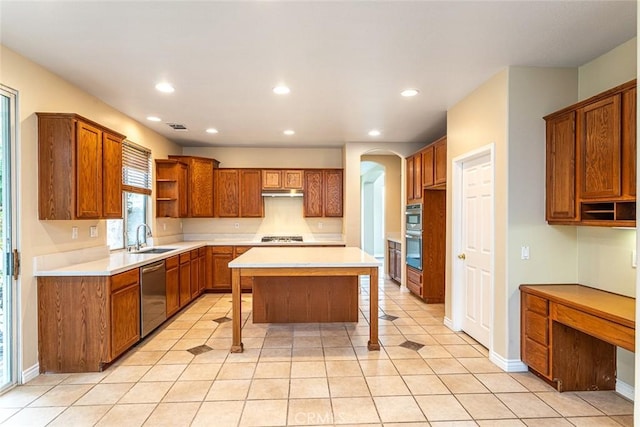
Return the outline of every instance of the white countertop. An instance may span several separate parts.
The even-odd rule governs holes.
[[[273,248],[255,247],[229,262],[229,268],[289,268],[312,267],[376,267],[382,265],[379,261],[359,248],[355,247],[299,247],[295,248],[283,247]]]
[[[327,238],[305,236],[305,241],[292,243],[260,242],[261,235],[184,235],[185,241],[168,243],[156,246],[153,248],[173,248],[173,250],[160,254],[139,254],[122,251],[109,252],[106,247],[92,248],[74,251],[38,256],[34,262],[34,276],[109,276],[158,261],[185,252],[205,246],[250,246],[279,247],[283,245],[299,247],[297,248],[289,247],[284,249],[305,249],[298,246],[308,246],[314,250],[322,249],[321,246],[344,245],[344,241],[336,235],[328,235]],[[200,240],[194,240],[199,236]]]

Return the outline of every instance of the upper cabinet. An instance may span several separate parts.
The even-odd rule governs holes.
[[[547,130],[546,220],[551,224],[572,224],[614,226],[635,226],[636,134],[636,81],[634,80],[545,117]]]
[[[118,218],[122,218],[122,143],[124,136],[76,114],[50,113],[37,113],[38,123],[39,220],[64,220]]]
[[[169,160],[159,159],[155,161],[156,169],[156,217],[162,217],[183,218],[188,216],[188,194],[187,190],[188,174],[188,168],[186,164],[176,160]]]
[[[447,173],[446,168],[447,163],[446,140],[446,136],[444,136],[420,150],[420,151],[411,156],[406,158],[406,176],[407,204],[423,203],[423,189],[445,189],[446,185],[446,177]]]
[[[262,190],[303,190],[303,170],[284,170],[264,169],[262,172]]]
[[[187,183],[188,199],[188,217],[214,217],[214,171],[218,166],[219,162],[215,159],[191,156],[169,155],[169,159],[179,160],[187,165],[188,177]]]
[[[342,169],[319,169],[317,170],[304,170],[304,217],[343,217],[343,173]]]
[[[264,214],[264,206],[261,193],[262,185],[262,174],[260,169],[217,169],[215,180],[216,185],[215,210],[216,217],[262,217]]]

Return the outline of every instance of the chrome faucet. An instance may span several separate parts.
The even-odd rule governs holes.
[[[141,249],[142,245],[139,238],[139,231],[141,227],[146,227],[147,231],[146,237],[152,237],[152,233],[150,228],[146,223],[142,223],[137,227],[136,232],[136,243],[135,248],[137,252]]]

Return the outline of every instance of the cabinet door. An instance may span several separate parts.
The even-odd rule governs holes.
[[[190,175],[189,195],[190,217],[213,217],[214,207],[214,201],[213,178],[214,168],[213,161],[205,159],[194,158],[189,161],[189,177]]]
[[[579,189],[578,198],[583,199],[594,199],[616,197],[621,196],[621,153],[620,110],[621,96],[618,94],[582,108],[578,112],[579,134],[578,133],[579,155]]]
[[[180,218],[188,217],[189,213],[189,205],[188,182],[188,166],[183,163],[178,163],[177,168],[178,168],[176,177],[177,181],[178,193],[178,214]]]
[[[415,172],[414,167],[414,156],[406,158],[406,191],[407,203],[412,203],[414,200],[414,186],[415,182],[414,177]]]
[[[395,279],[396,274],[395,267],[396,269],[395,258],[395,243],[390,241],[387,241],[388,246],[387,249],[388,274],[391,279]]]
[[[206,283],[206,252],[207,252],[206,248],[200,248],[199,251],[198,261],[199,279],[199,292],[201,295],[204,291]]]
[[[212,289],[227,290],[231,290],[231,272],[227,264],[233,260],[233,247],[217,247],[217,252],[212,253]]]
[[[324,217],[343,217],[343,174],[342,170],[326,170],[323,172],[324,184]]]
[[[303,190],[303,170],[282,170],[283,188],[288,189]]]
[[[399,283],[401,280],[401,273],[403,264],[402,259],[401,249],[400,245],[396,245],[395,258],[395,271],[396,275],[395,278]]]
[[[320,170],[304,170],[304,217],[323,217],[323,172]]]
[[[425,148],[422,152],[422,187],[429,187],[434,185],[434,148],[432,145]]]
[[[261,191],[262,186],[261,181],[261,170],[245,169],[240,169],[240,217],[262,217],[264,214],[264,206]]]
[[[111,336],[111,355],[112,359],[121,354],[134,344],[140,340],[140,297],[139,274],[138,268],[113,276],[111,279],[110,311],[111,317],[110,332]]]
[[[103,154],[103,183],[102,187],[103,199],[103,203],[102,218],[122,218],[122,157],[122,143],[120,138],[103,132],[102,150]]]
[[[199,268],[198,249],[191,251],[190,271],[191,275],[191,281],[190,285],[191,293],[191,299],[196,298],[199,294],[200,285],[199,282],[200,278],[199,273]]]
[[[547,221],[573,221],[577,220],[575,173],[576,145],[575,134],[575,111],[548,119],[546,125],[546,217]]]
[[[76,213],[78,218],[89,219],[96,219],[101,217],[102,213],[102,133],[99,129],[78,120],[76,128],[77,136],[76,145]]]
[[[434,157],[433,161],[434,175],[434,185],[438,185],[445,184],[447,179],[447,164],[446,137],[437,141],[434,145]]]
[[[414,156],[414,183],[413,187],[414,195],[414,199],[418,200],[422,199],[422,158],[419,154]]]
[[[622,191],[623,195],[631,198],[635,198],[636,192],[636,161],[637,163],[636,154],[636,130],[637,92],[636,87],[624,92],[622,96]]]
[[[262,170],[262,188],[266,190],[281,189],[283,188],[282,181],[282,175],[280,170]]]
[[[215,212],[218,217],[239,217],[239,171],[236,169],[218,169],[216,172],[216,194],[215,198],[216,206]]]
[[[180,290],[179,294],[180,307],[183,307],[191,301],[191,274],[190,253],[180,254],[179,277],[179,290]]]
[[[243,276],[245,277],[241,277],[241,290],[244,291],[251,292],[253,285],[253,277]],[[242,254],[251,249],[251,246],[238,246],[234,248],[234,258]]]
[[[166,270],[166,305],[167,317],[171,316],[179,310],[180,306],[180,299],[179,276],[179,269],[176,265],[176,267]]]

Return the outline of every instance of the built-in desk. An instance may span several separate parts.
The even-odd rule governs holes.
[[[555,385],[558,391],[581,390],[615,390],[616,354],[616,345],[630,351],[635,351],[635,299],[577,284],[563,284],[561,285],[521,285],[521,360],[528,365],[530,370]]]

